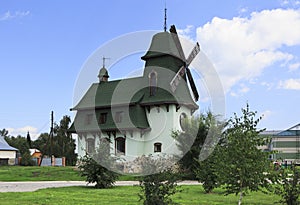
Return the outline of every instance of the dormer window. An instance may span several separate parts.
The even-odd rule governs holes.
[[[87,114],[85,118],[85,125],[90,125],[92,123],[93,115],[94,114]]]
[[[99,123],[101,124],[105,124],[107,120],[107,113],[102,113],[100,114]]]
[[[155,96],[157,89],[157,73],[154,71],[152,71],[149,75],[149,82],[150,96]]]
[[[117,123],[121,123],[123,119],[124,112],[122,111],[117,111],[115,114],[115,122]]]

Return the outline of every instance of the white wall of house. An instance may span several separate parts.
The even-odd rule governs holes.
[[[3,159],[7,158],[11,159],[12,158],[16,158],[16,151],[0,151],[0,158],[5,158]]]
[[[151,130],[144,133],[139,131],[135,131],[131,132],[127,131],[123,133],[116,133],[116,136],[111,135],[111,154],[116,154],[115,143],[115,138],[121,137],[125,139],[125,154],[123,157],[126,161],[130,161],[136,158],[137,156],[153,154],[154,152],[154,143],[161,143],[161,153],[169,155],[178,154],[179,152],[176,144],[176,140],[172,136],[172,132],[177,130],[182,131],[180,124],[180,116],[183,112],[187,117],[191,117],[191,110],[185,106],[181,106],[179,110],[176,111],[176,105],[170,105],[168,113],[166,106],[155,106],[151,107],[150,112],[146,111],[148,120]],[[93,134],[89,133],[82,135],[78,135],[78,154],[80,158],[85,155],[88,148],[88,139],[94,139],[95,144],[96,148],[100,142],[100,138],[109,138],[105,132],[99,134]]]

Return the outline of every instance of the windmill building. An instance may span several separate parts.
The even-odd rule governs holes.
[[[169,155],[178,154],[178,149],[176,145],[176,141],[172,138],[172,131],[177,130],[182,130],[181,123],[185,118],[190,118],[198,108],[196,102],[199,97],[195,84],[190,71],[188,67],[200,50],[198,42],[189,56],[185,58],[176,30],[175,26],[171,26],[170,32],[166,31],[155,34],[152,39],[149,50],[141,58],[145,63],[143,75],[139,77],[109,81],[109,74],[104,65],[100,70],[98,75],[99,81],[92,84],[79,102],[71,110],[77,112],[70,130],[78,136],[78,156],[83,156],[87,153],[92,153],[103,140],[109,140],[111,148],[111,154],[121,156],[126,160],[132,160],[139,156],[160,153]]]

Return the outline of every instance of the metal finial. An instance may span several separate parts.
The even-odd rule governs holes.
[[[103,61],[103,68],[105,68],[105,60],[109,59],[111,58],[105,58],[104,55],[102,59]]]
[[[164,23],[164,32],[168,31],[167,30],[167,14],[166,1],[165,3],[165,7],[164,12],[165,10]]]

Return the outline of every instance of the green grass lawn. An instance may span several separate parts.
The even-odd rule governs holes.
[[[85,181],[85,178],[80,176],[80,174],[77,168],[73,167],[59,167],[41,166],[43,167],[35,166],[0,166],[0,181]],[[129,175],[120,175],[118,179],[119,180],[125,181],[136,180],[136,177]]]
[[[82,177],[81,177],[78,170],[76,168],[72,167],[50,167],[42,166],[44,167],[34,166],[0,166],[0,181],[83,181],[86,179]]]
[[[2,205],[9,204],[56,204],[96,204],[123,205],[128,204],[132,205],[137,204],[142,204],[139,200],[138,193],[140,193],[140,188],[137,186],[126,186],[122,187],[115,187],[108,189],[97,189],[90,187],[76,187],[54,188],[44,189],[34,192],[12,193],[0,193],[1,203]],[[205,205],[226,205],[237,204],[238,196],[232,195],[224,196],[221,189],[216,189],[212,194],[205,194],[201,185],[192,185],[188,186],[184,186],[181,186],[182,192],[176,193],[173,197],[174,201],[180,204],[189,205],[194,205],[198,204]],[[254,205],[270,205],[279,200],[279,197],[274,195],[266,195],[260,192],[256,192],[244,197],[243,204]]]

